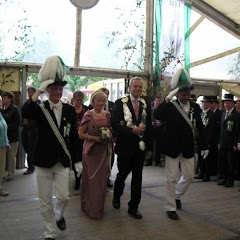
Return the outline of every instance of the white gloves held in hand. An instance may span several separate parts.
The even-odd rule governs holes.
[[[82,167],[82,162],[78,162],[74,164],[75,168],[75,169],[77,172],[78,173],[77,175],[79,178],[82,172],[83,166]]]
[[[203,159],[207,158],[208,154],[209,154],[209,150],[201,150],[201,155],[203,158]]]
[[[173,90],[167,95],[165,99],[167,100],[168,98],[169,102],[175,95],[179,90],[179,87],[177,87],[177,88]]]
[[[43,93],[44,92],[45,92],[47,87],[51,84],[54,83],[54,80],[52,79],[48,80],[47,80],[41,83],[40,88],[39,86],[38,90]]]

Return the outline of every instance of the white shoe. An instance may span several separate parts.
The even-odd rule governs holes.
[[[2,189],[0,189],[0,196],[8,196],[10,194],[8,192]]]

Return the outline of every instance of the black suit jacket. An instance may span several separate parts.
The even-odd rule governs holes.
[[[28,110],[31,114],[31,118],[36,120],[38,124],[38,137],[35,151],[34,156],[34,165],[41,167],[49,168],[53,167],[56,163],[61,162],[64,167],[70,167],[70,160],[64,151],[47,120],[39,105],[32,102],[28,105],[29,109]],[[73,161],[74,162],[78,161],[76,158],[77,151],[76,148],[77,139],[78,139],[76,123],[76,115],[74,107],[68,104],[62,103],[63,107],[62,111],[61,124],[59,130],[61,134],[64,139]],[[57,121],[55,117],[54,112],[50,109],[48,100],[44,104],[45,107],[49,112],[55,123],[57,126]],[[70,129],[69,136],[64,135],[64,127],[66,128],[67,125],[70,125]]]
[[[8,126],[7,131],[8,139],[10,143],[19,141],[19,129],[21,121],[21,113],[19,107],[13,104],[10,104],[6,109],[2,109],[0,110],[2,114],[2,115],[6,122]]]
[[[208,110],[205,116],[204,112],[202,112],[202,120],[204,128],[206,139],[206,141],[208,145],[209,146],[211,142],[213,137],[212,136],[214,133],[214,124],[213,117],[214,113],[210,110]]]
[[[114,107],[114,102],[110,101],[108,101],[108,110],[112,116],[112,112]]]
[[[124,121],[123,105],[122,98],[119,99],[114,102],[114,107],[112,113],[112,120],[111,118],[113,128],[116,136],[116,140],[115,153],[118,154],[122,151],[129,153],[129,155],[134,154],[135,149],[139,147],[139,143],[140,139],[137,135],[132,133],[132,128],[127,127],[126,124],[127,124],[125,120]],[[150,104],[147,103],[146,114],[147,112],[146,123],[146,128],[143,139],[144,139],[146,146],[146,150],[152,151],[152,147],[151,124],[151,109]],[[133,109],[132,103],[129,96],[129,98],[127,104],[132,115],[133,124],[137,126],[141,123],[141,120],[143,108],[143,104],[144,103],[140,102],[139,107],[139,119],[136,119],[135,113]]]
[[[222,110],[218,109],[217,108],[213,115],[211,119],[213,126],[213,128],[211,132],[211,138],[209,142],[211,146],[215,146],[215,147],[219,144],[220,138],[221,122],[221,120]]]
[[[238,112],[234,109],[225,121],[225,117],[226,111],[223,111],[221,117],[221,123],[220,142],[220,148],[222,149],[226,149],[233,150],[233,146],[235,146],[236,145],[239,131],[240,121],[240,113]]]
[[[162,149],[162,153],[175,159],[181,152],[184,158],[190,158],[194,156],[195,147],[194,144],[194,138],[192,129],[187,122],[172,103],[172,102],[167,103],[164,101],[156,110],[154,114],[156,119],[161,119],[159,120],[165,121],[165,129],[163,135]],[[206,140],[204,129],[202,122],[201,115],[201,110],[198,104],[194,103],[195,102],[190,101],[190,108],[193,113],[193,117],[196,127],[199,138],[200,149],[207,149]],[[178,100],[176,104],[179,104]]]

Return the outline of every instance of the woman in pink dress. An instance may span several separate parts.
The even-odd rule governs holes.
[[[88,110],[84,115],[78,132],[81,139],[84,139],[82,162],[83,166],[81,192],[81,208],[91,219],[100,219],[103,217],[105,198],[107,187],[106,183],[109,175],[112,150],[112,142],[110,120],[110,113],[103,109],[107,100],[107,96],[101,91],[97,91],[92,94],[91,101],[93,108],[92,110]]]

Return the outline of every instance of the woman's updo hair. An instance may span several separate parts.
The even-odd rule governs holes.
[[[107,96],[103,91],[99,90],[96,91],[92,93],[94,94],[92,94],[90,99],[90,103],[93,107],[93,104],[95,97],[100,96],[104,97],[106,100],[107,102]]]

